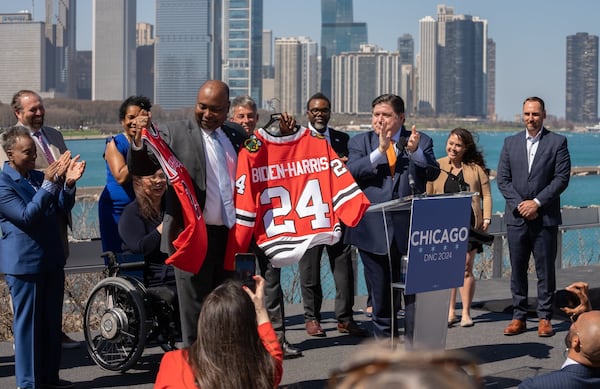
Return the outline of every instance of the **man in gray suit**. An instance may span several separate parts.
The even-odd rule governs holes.
[[[511,277],[511,287],[513,307],[513,320],[504,331],[504,335],[516,335],[526,331],[528,288],[527,271],[530,257],[533,253],[537,277],[537,294],[538,336],[543,337],[553,336],[554,332],[551,325],[553,294],[556,288],[555,269],[555,260],[557,252],[558,225],[562,222],[560,210],[560,195],[568,186],[571,164],[566,137],[549,131],[542,126],[546,115],[544,100],[538,97],[528,97],[523,104],[523,120],[527,130],[506,138],[501,152],[497,173],[498,187],[506,201],[504,219],[507,225],[507,234],[512,272]]]
[[[62,133],[51,127],[44,126],[45,114],[45,108],[41,97],[35,92],[31,90],[21,90],[14,94],[11,103],[11,108],[17,120],[17,125],[28,128],[36,145],[36,154],[35,169],[43,171],[54,161],[58,159],[67,149]],[[71,213],[66,214],[58,214],[59,230],[66,259],[69,255],[68,234],[68,229],[71,225]],[[80,346],[80,342],[75,341],[63,332],[62,335],[62,348],[75,348]],[[0,147],[0,166],[7,160],[5,152]]]
[[[228,232],[232,224],[228,217],[228,212],[235,214],[233,203],[224,200],[219,189],[219,158],[219,154],[224,155],[229,175],[231,191],[233,196],[235,169],[237,162],[237,153],[247,137],[244,131],[239,125],[232,123],[225,123],[230,106],[228,86],[220,80],[208,80],[200,87],[195,106],[194,118],[175,122],[158,125],[158,130],[173,152],[189,173],[193,181],[197,200],[202,209],[204,220],[207,226],[208,249],[201,269],[196,275],[176,268],[175,272],[180,312],[183,341],[185,346],[191,345],[196,338],[197,329],[196,325],[203,300],[225,278],[224,258]],[[166,204],[161,243],[161,250],[172,255],[175,250],[171,243],[183,229],[181,206],[173,189],[169,186],[166,196]],[[145,148],[141,148],[141,130],[136,137],[136,142],[128,156],[128,164],[146,163],[149,158]]]

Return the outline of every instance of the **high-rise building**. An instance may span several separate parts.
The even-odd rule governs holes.
[[[275,38],[275,99],[277,103],[271,104],[271,108],[299,115],[304,111],[304,105],[310,96],[316,92],[318,87],[317,60],[318,52],[316,43],[305,37],[295,37],[291,38]]]
[[[454,8],[438,4],[437,11],[437,21],[428,16],[420,20],[420,35],[421,50],[420,57],[418,110],[423,114],[437,114],[464,117],[486,117],[488,108],[487,103],[487,21],[470,15],[459,15],[454,13]]]
[[[154,27],[152,24],[145,22],[140,22],[136,24],[136,46],[146,46],[154,44]]]
[[[362,45],[359,52],[346,52],[332,56],[332,66],[334,77],[332,81],[332,93],[331,98],[333,111],[339,113],[370,113],[372,108],[371,104],[374,97],[386,93],[401,95],[402,66],[398,52],[387,52],[373,45]],[[404,100],[407,96],[401,96]]]
[[[76,53],[76,4],[75,0],[45,0],[45,22],[46,48],[46,90],[54,90],[59,93],[72,98],[76,98],[76,92],[75,77],[71,69],[74,65]]]
[[[262,62],[263,60],[262,69],[262,79],[270,79],[274,78],[273,48],[273,30],[263,30],[262,47]]]
[[[45,23],[32,21],[31,13],[20,13],[16,14],[0,14],[0,46],[4,55],[0,55],[0,68],[4,74],[0,79],[0,103],[10,104],[13,94],[22,89],[29,89],[39,92],[43,91],[45,87],[45,54],[46,50],[45,35]],[[6,53],[16,53],[13,55],[6,55]]]
[[[434,18],[427,16],[419,21],[420,39],[420,50],[418,72],[418,99],[417,108],[420,113],[427,115],[435,113],[437,106],[437,87],[436,83],[437,79],[437,37],[438,33],[437,29],[438,25]]]
[[[331,60],[332,56],[343,52],[358,51],[361,44],[368,44],[366,23],[355,23],[353,20],[353,0],[321,0],[321,16],[322,20],[321,35],[321,90],[326,96],[331,96],[331,87],[332,73]]]
[[[263,30],[262,26],[263,14],[263,0],[223,0],[223,12],[222,39],[223,43],[222,60],[222,78],[229,86],[231,96],[250,95],[256,102],[261,102],[262,70],[263,62],[262,53]]]
[[[573,35],[567,36],[566,71],[566,120],[577,123],[584,123],[589,124],[598,122],[598,51],[599,43],[598,36],[580,32]]]
[[[154,55],[155,51],[154,42],[154,27],[151,23],[136,23],[136,94],[146,96],[152,101],[154,101]]]
[[[487,119],[490,121],[496,121],[497,117],[495,107],[495,98],[496,64],[496,45],[494,40],[488,37],[487,44],[487,54],[486,58],[487,62]]]
[[[92,71],[92,100],[122,100],[136,92],[136,2],[128,0],[94,0],[93,5]]]
[[[414,65],[414,40],[411,34],[406,33],[398,38],[397,45],[398,51],[400,55],[400,59],[402,64]]]
[[[221,28],[221,0],[197,0],[193,1],[185,0],[156,0],[155,57],[155,102],[165,109],[177,109],[194,106],[199,88],[207,79],[221,79]]]

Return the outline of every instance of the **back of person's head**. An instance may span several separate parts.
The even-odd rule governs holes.
[[[210,293],[204,301],[199,317],[197,339],[190,348],[189,355],[189,362],[194,372],[199,387],[203,389],[226,388],[273,388],[274,384],[275,364],[271,356],[265,348],[258,334],[255,307],[248,294],[242,289],[242,282],[234,280],[227,280]]]
[[[388,388],[401,389],[474,389],[482,387],[481,381],[476,363],[468,354],[456,351],[416,351],[392,350],[381,344],[372,344],[364,347],[349,361],[343,365],[333,373],[329,381],[329,389],[384,389]],[[465,369],[470,370],[470,375]]]
[[[578,318],[576,322],[572,324],[569,333],[571,340],[575,335],[579,340],[575,346],[572,342],[568,347],[576,347],[578,352],[585,358],[585,361],[579,361],[581,363],[595,367],[600,367],[600,311],[596,310],[592,310],[581,314]]]

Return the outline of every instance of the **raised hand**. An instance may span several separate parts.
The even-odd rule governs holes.
[[[86,162],[84,161],[79,161],[81,155],[77,155],[72,159],[70,161],[65,176],[65,183],[70,189],[74,186],[77,180],[81,178],[85,170]]]
[[[269,317],[264,303],[264,292],[265,282],[264,278],[258,275],[252,276],[255,281],[256,287],[254,292],[249,288],[247,286],[243,286],[244,291],[249,295],[254,305],[256,313],[257,318],[257,322],[259,325],[269,321]]]
[[[294,117],[286,112],[283,112],[279,121],[279,126],[281,135],[287,135],[291,134],[295,131],[296,121]]]
[[[142,129],[147,128],[151,121],[151,112],[146,110],[141,109],[139,115],[135,119],[135,125],[136,129],[134,139],[134,143],[137,147],[141,147],[142,143],[141,141]]]
[[[572,318],[572,319],[585,312],[592,310],[591,302],[589,300],[589,287],[587,283],[579,281],[580,282],[575,282],[566,287],[565,289],[575,294],[580,299],[580,304],[574,308],[562,307],[560,309]]]
[[[406,148],[411,152],[412,152],[416,151],[419,145],[420,139],[420,134],[416,129],[416,125],[413,125],[411,129],[411,134],[407,142]]]

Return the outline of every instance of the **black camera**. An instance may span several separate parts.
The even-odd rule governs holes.
[[[554,303],[557,308],[573,308],[577,307],[580,303],[579,297],[574,293],[565,289],[557,290],[554,295]]]

